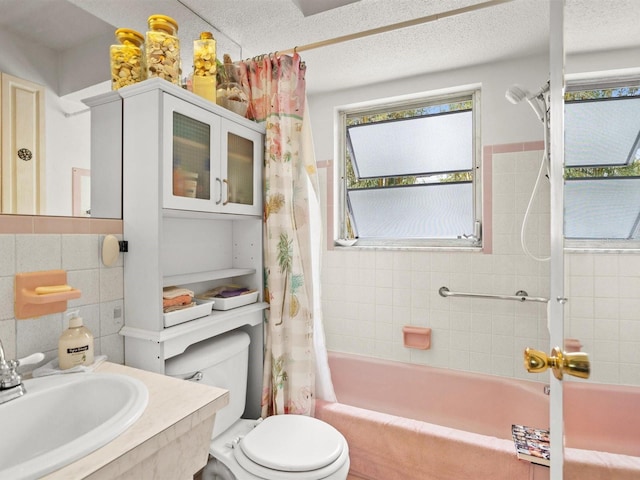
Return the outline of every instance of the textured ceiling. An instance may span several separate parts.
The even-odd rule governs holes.
[[[114,28],[127,27],[145,32],[147,16],[160,12],[175,17],[180,26],[179,35],[189,58],[188,44],[204,30],[212,30],[218,40],[219,54],[229,52],[236,59],[282,50],[483,3],[483,0],[362,0],[315,14],[304,15],[293,0],[0,0],[0,26],[27,35],[60,50],[79,44],[94,35],[112,32]],[[411,27],[299,53],[307,64],[307,90],[312,93],[345,88],[516,57],[545,53],[548,49],[549,5],[547,0],[513,0],[509,2]],[[640,0],[566,0],[565,26],[567,54],[640,46]],[[324,2],[331,8],[336,0],[311,0],[312,5]]]

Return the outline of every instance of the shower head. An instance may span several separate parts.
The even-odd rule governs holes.
[[[517,84],[515,84],[508,88],[505,94],[505,98],[512,103],[516,104],[524,100],[531,100],[535,98],[539,98],[542,99],[544,94],[549,90],[549,82],[547,82],[540,90],[533,94],[525,88]]]
[[[508,88],[505,94],[505,98],[512,104],[516,104],[526,99],[531,95],[529,91],[519,85],[515,84]]]
[[[505,98],[512,104],[516,104],[526,100],[534,111],[540,121],[544,121],[545,116],[546,104],[544,97],[544,93],[549,90],[549,83],[547,82],[539,91],[533,94],[522,86],[515,84],[508,88],[505,94]]]

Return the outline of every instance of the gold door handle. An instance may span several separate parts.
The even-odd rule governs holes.
[[[568,353],[561,351],[559,347],[552,348],[551,356],[547,356],[545,352],[529,348],[524,349],[524,362],[526,370],[530,373],[540,373],[545,371],[550,367],[553,371],[554,375],[558,380],[562,380],[564,373],[584,379],[589,378],[590,372],[590,361],[587,353],[583,352],[574,352]]]

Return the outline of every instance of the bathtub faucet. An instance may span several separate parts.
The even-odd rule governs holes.
[[[543,389],[543,393],[546,395],[549,395],[550,393],[551,388],[550,385],[544,385]]]

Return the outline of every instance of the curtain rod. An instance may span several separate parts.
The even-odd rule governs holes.
[[[350,34],[304,45],[277,52],[279,54],[286,54],[310,50],[340,43],[373,35],[375,35],[409,27],[419,25],[454,16],[514,1],[515,0],[491,0],[485,2],[444,12],[414,19],[372,29],[352,34]]]

